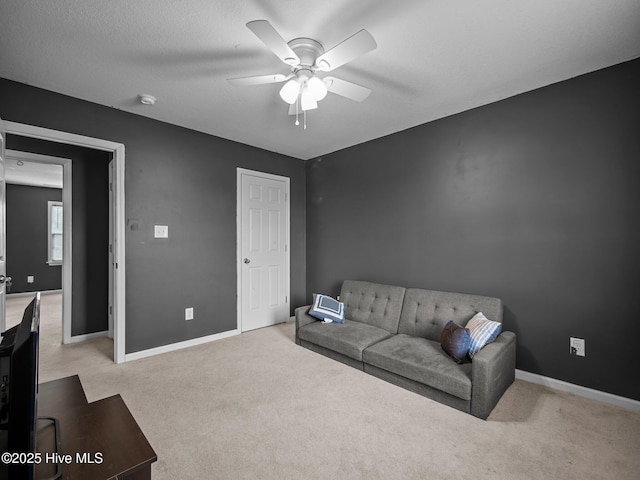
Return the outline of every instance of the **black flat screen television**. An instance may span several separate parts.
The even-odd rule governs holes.
[[[19,324],[3,333],[0,345],[0,426],[3,450],[12,453],[36,453],[36,438],[39,348],[40,295],[39,291],[26,308]],[[12,463],[9,467],[9,478],[23,479],[32,479],[34,475],[34,464]]]

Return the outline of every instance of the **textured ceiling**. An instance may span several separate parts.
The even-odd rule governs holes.
[[[260,0],[184,0],[0,0],[0,76],[302,159],[312,158],[433,120],[640,56],[640,0],[404,0],[395,2],[378,0]],[[279,84],[234,88],[225,80],[231,77],[290,72],[245,25],[249,20],[268,19],[286,41],[299,37],[313,37],[328,49],[364,27],[376,40],[379,48],[333,71],[331,75],[372,88],[372,94],[361,104],[330,93],[307,118],[308,130],[294,126],[294,118],[287,114],[288,106],[278,97]],[[159,98],[155,106],[143,106],[135,101],[139,93],[149,93]]]
[[[27,160],[26,157],[33,157],[28,154],[26,156],[21,152],[14,156],[14,152],[7,149],[5,163],[5,177],[6,183],[44,187],[59,188],[63,188],[63,166],[56,164],[42,163]]]

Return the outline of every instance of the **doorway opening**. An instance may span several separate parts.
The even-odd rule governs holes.
[[[110,207],[112,211],[113,223],[109,222],[113,229],[113,241],[109,244],[110,256],[110,280],[113,290],[113,301],[110,311],[114,320],[109,325],[113,325],[114,351],[113,358],[116,363],[126,362],[125,351],[125,243],[124,165],[124,145],[100,139],[73,134],[12,122],[5,122],[7,134],[88,148],[89,149],[105,151],[110,153],[112,157],[112,180],[109,186],[110,192]]]
[[[70,159],[7,149],[5,155],[7,267],[12,280],[6,285],[6,329],[21,321],[22,312],[37,291],[42,292],[42,305],[48,320],[47,331],[61,343],[71,343],[71,292],[70,288],[71,268],[70,241],[72,228],[71,210],[72,200],[71,172],[72,164]],[[64,295],[65,280],[67,289]]]
[[[63,277],[70,277],[70,264],[64,265],[65,249],[69,258],[69,247],[64,248],[64,238],[70,239],[71,225],[71,159],[56,157],[6,149],[5,154],[7,265],[12,280],[6,286],[6,328],[10,327],[20,321],[24,309],[37,291],[43,292],[43,302],[50,311],[48,317],[61,343],[70,343],[71,322],[70,311],[63,318]],[[66,191],[64,187],[65,176],[67,180]]]

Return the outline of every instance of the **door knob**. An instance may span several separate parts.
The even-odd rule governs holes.
[[[245,264],[249,264],[250,263],[250,259],[246,258],[245,257],[243,261]]]
[[[11,283],[12,278],[10,277],[5,277],[5,275],[0,274],[0,284],[9,283]]]

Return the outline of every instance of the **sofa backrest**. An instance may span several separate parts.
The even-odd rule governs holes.
[[[427,338],[439,342],[441,332],[445,324],[450,320],[464,327],[467,323],[477,312],[481,312],[490,320],[502,322],[503,305],[501,300],[497,298],[474,295],[410,288],[406,291],[398,329],[398,333]]]
[[[386,285],[361,281],[347,280],[343,282],[339,300],[344,303],[347,319],[369,324],[386,330],[393,334],[397,334],[405,291],[404,287]]]

